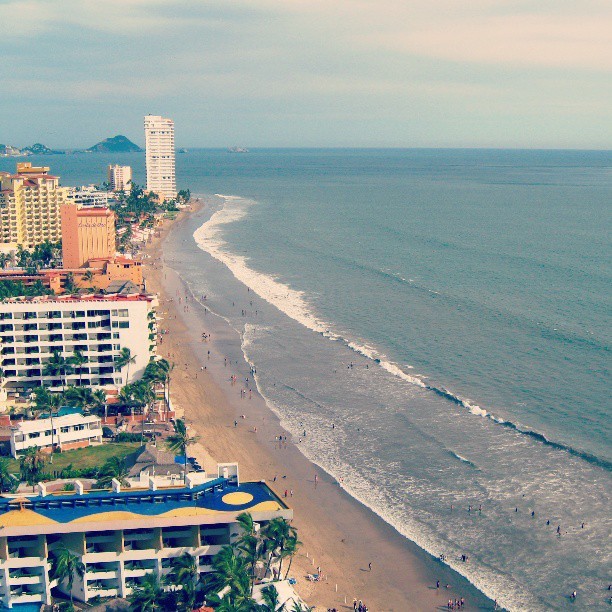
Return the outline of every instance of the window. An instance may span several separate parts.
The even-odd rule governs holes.
[[[120,309],[118,312],[118,316],[121,317],[127,317],[129,316],[128,311],[127,309]]]
[[[119,324],[119,328],[123,328],[124,329],[129,328],[129,321],[120,321]]]
[[[61,433],[68,433],[69,429],[69,427],[61,427],[60,430]]]
[[[119,351],[121,348],[122,347],[118,344],[114,344],[116,345],[113,345],[113,350]],[[117,336],[119,335],[118,333]]]
[[[28,435],[28,438],[31,439],[39,438],[40,436],[40,432],[33,432]]]
[[[112,336],[114,340],[115,339],[119,339],[120,337],[120,333],[118,332],[113,332]]]
[[[85,427],[82,423],[81,425],[75,425],[73,429],[75,430],[73,431],[81,431],[85,429]]]

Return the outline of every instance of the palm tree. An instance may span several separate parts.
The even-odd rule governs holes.
[[[287,580],[291,568],[292,562],[297,550],[301,543],[297,538],[297,536],[290,536],[286,541],[285,547],[282,552],[281,565],[282,563],[282,558],[289,557],[289,564],[285,576],[285,580]],[[280,574],[280,566],[279,568],[279,576]]]
[[[163,587],[163,579],[160,580],[154,572],[146,574],[138,586],[134,588],[132,593],[128,598],[131,604],[131,612],[156,612],[166,610],[166,594]]]
[[[0,268],[5,269],[8,262],[10,261],[11,257],[6,253],[0,253]]]
[[[241,527],[243,532],[242,536],[238,539],[237,547],[244,557],[250,567],[250,573],[252,584],[254,580],[256,565],[264,551],[261,540],[258,536],[251,513],[245,512],[239,515],[236,520]]]
[[[64,288],[66,293],[71,294],[76,292],[77,288],[77,286],[74,281],[74,274],[70,271],[66,276],[64,284]]]
[[[82,351],[74,350],[73,355],[67,360],[74,368],[78,372],[79,378],[79,386],[82,386],[82,366],[87,363],[88,363],[89,359],[84,355]]]
[[[126,385],[129,378],[129,372],[130,364],[134,364],[137,356],[136,355],[132,356],[131,350],[127,347],[123,347],[120,352],[120,353],[115,359],[115,365],[118,371],[122,371],[123,367],[127,366],[127,371],[124,385],[125,383]]]
[[[115,479],[120,482],[121,485],[127,485],[127,478],[129,474],[129,469],[124,459],[116,456],[108,458],[98,472],[98,479],[96,483],[96,488],[108,488],[112,485],[112,480]]]
[[[184,480],[186,483],[187,465],[187,447],[192,444],[196,443],[199,439],[199,436],[190,436],[187,430],[184,420],[178,418],[175,422],[174,427],[175,433],[167,437],[167,442],[168,448],[173,452],[182,454],[184,459],[184,465],[185,469],[184,476]]]
[[[61,582],[66,581],[70,594],[71,606],[73,603],[73,596],[72,589],[76,576],[83,577],[85,573],[85,566],[78,555],[74,554],[63,542],[56,550],[55,555],[55,562],[53,572],[53,578]]]
[[[198,570],[195,558],[187,552],[174,559],[173,565],[174,573],[174,581],[176,585],[182,585],[181,594],[181,600],[186,610],[190,611],[194,608],[196,596],[195,592],[198,575]]]
[[[284,612],[285,608],[285,604],[280,605],[278,591],[275,586],[271,584],[265,587],[261,591],[261,595],[265,603],[258,609],[264,612]]]
[[[295,539],[294,547],[297,548],[297,530],[293,527],[282,517],[273,519],[264,527],[263,532],[264,537],[268,540],[269,546],[269,556],[264,577],[266,576],[272,562],[275,557],[280,560],[279,571],[279,575],[282,568],[283,553],[287,547],[289,539]]]
[[[88,408],[94,402],[93,397],[93,393],[89,387],[80,387],[70,386],[63,392],[63,399],[68,404],[84,409]]]
[[[63,357],[59,351],[54,351],[52,356],[43,368],[43,376],[60,376],[62,380],[62,387],[65,388],[66,384],[66,376],[72,372],[73,368],[69,360]]]
[[[254,603],[251,597],[251,582],[247,570],[245,559],[236,555],[234,549],[230,546],[223,546],[221,550],[213,559],[211,572],[206,574],[202,582],[207,602],[213,604],[217,610],[223,610],[237,612],[242,610],[249,611],[253,609]],[[219,596],[219,592],[228,589],[226,594]]]
[[[106,409],[107,405],[106,400],[106,394],[103,389],[97,389],[92,392],[92,401],[91,405],[93,410],[98,414],[104,408],[104,415],[106,419]]]
[[[12,490],[14,486],[15,482],[10,473],[9,469],[9,460],[5,458],[0,458],[0,492],[7,492]]]
[[[31,447],[26,449],[19,459],[20,470],[22,479],[32,486],[36,483],[45,464],[46,460],[46,456],[40,448],[35,447]]]

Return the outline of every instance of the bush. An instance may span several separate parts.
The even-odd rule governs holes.
[[[141,439],[141,434],[135,433],[119,432],[114,439],[115,442],[139,442]]]

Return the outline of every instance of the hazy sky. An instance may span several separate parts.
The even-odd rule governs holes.
[[[161,114],[175,119],[177,146],[463,146],[612,148],[612,0],[0,0],[2,76],[0,83],[0,142],[21,146],[37,141],[56,147],[87,147],[107,136],[122,133],[142,145],[144,113]]]

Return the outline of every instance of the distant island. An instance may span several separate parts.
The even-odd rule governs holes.
[[[47,155],[64,154],[64,151],[55,150],[51,149],[45,145],[40,143],[36,143],[32,145],[22,149],[22,153],[30,154],[35,155]]]
[[[122,135],[118,135],[107,139],[106,139],[87,149],[86,152],[141,152],[144,150],[131,141],[126,137]]]
[[[64,151],[54,150],[40,143],[36,143],[21,149],[10,145],[0,144],[0,157],[19,157],[31,155],[47,155],[64,154]]]

